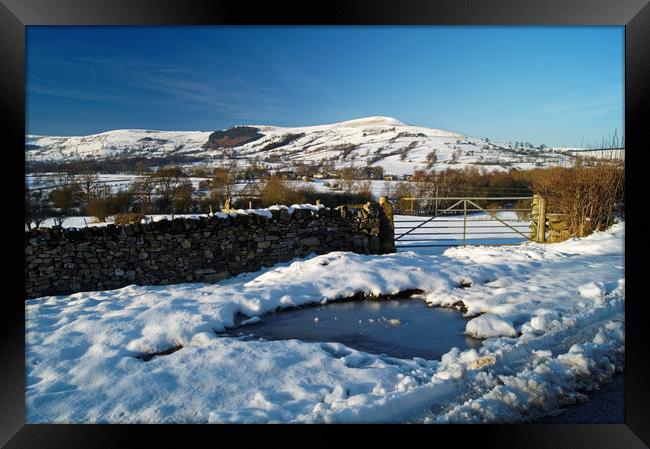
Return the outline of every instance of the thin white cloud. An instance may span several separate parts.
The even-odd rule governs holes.
[[[144,61],[119,58],[104,59],[94,58],[75,58],[66,60],[64,64],[71,72],[80,76],[89,77],[97,76],[100,71],[109,75],[112,81],[129,89],[142,92],[154,92],[161,95],[156,98],[147,97],[147,103],[161,105],[168,104],[172,101],[187,108],[204,110],[206,114],[213,113],[241,120],[252,118],[259,119],[272,119],[280,113],[286,112],[281,92],[247,83],[243,78],[233,78],[217,73],[207,75],[183,66],[163,65]],[[84,100],[130,104],[137,100],[137,95],[113,95],[99,92],[92,86],[62,87],[51,80],[30,78],[28,82],[28,92]]]
[[[554,116],[559,116],[573,119],[588,118],[606,115],[614,111],[624,111],[624,91],[622,87],[621,88],[611,89],[587,95],[574,95],[568,98],[553,101],[543,104],[540,108],[541,113]]]

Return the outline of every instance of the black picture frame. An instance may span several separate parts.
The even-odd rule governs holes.
[[[291,432],[291,441],[312,445],[325,445],[341,441],[339,433],[355,431],[362,434],[366,442],[380,442],[391,436],[415,442],[417,437],[429,438],[429,442],[455,441],[454,446],[472,442],[502,448],[641,448],[650,446],[650,339],[643,312],[645,267],[640,263],[645,249],[643,232],[649,224],[640,205],[647,190],[642,172],[646,125],[644,120],[650,107],[650,5],[647,0],[563,0],[427,1],[423,0],[389,1],[328,1],[318,5],[263,3],[253,6],[250,2],[142,0],[0,0],[0,96],[2,100],[4,170],[0,178],[4,202],[11,201],[10,213],[0,214],[0,224],[7,257],[2,271],[5,287],[1,314],[5,321],[0,330],[0,443],[9,448],[54,447],[129,447],[143,444],[138,437],[144,437],[145,446],[169,446],[172,435],[185,442],[182,447],[199,445],[198,434],[217,444],[223,444],[226,437],[235,437],[248,443],[250,436],[270,441],[281,432]],[[25,425],[25,405],[24,274],[20,264],[11,262],[25,257],[17,237],[24,224],[17,215],[23,204],[25,115],[25,25],[189,25],[193,24],[275,24],[492,25],[625,25],[625,132],[627,152],[626,165],[626,203],[633,206],[626,211],[625,259],[627,299],[626,303],[625,424],[607,425],[530,424],[502,425],[396,426],[276,426],[116,425]]]

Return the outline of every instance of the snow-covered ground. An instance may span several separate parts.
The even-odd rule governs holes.
[[[287,422],[511,422],[531,420],[581,398],[583,392],[599,387],[624,367],[624,223],[617,224],[605,232],[556,244],[529,244],[505,247],[453,247],[436,256],[410,252],[374,256],[337,252],[294,261],[212,284],[183,284],[168,286],[130,286],[115,290],[34,299],[26,301],[26,398],[28,423]],[[336,300],[361,291],[376,295],[396,293],[408,289],[424,289],[421,299],[433,305],[467,308],[467,334],[487,338],[479,350],[451,348],[440,360],[400,359],[361,352],[337,343],[309,343],[296,340],[258,341],[217,337],[217,332],[234,325],[237,317],[254,317],[279,308]],[[137,356],[180,346],[181,350],[144,361]]]

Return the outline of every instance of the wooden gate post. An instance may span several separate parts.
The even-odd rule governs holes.
[[[539,205],[538,203],[539,212],[537,230],[537,243],[545,243],[546,225],[546,199],[542,197],[539,197]]]

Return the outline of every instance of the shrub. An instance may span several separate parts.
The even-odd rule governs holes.
[[[78,206],[81,194],[81,191],[78,184],[68,184],[55,188],[49,192],[49,198],[55,208],[59,210],[62,215],[69,215]]]
[[[144,214],[140,213],[121,213],[116,215],[115,216],[115,224],[121,225],[140,222],[141,220],[145,218]]]
[[[570,233],[579,237],[585,236],[595,231],[604,230],[612,224],[617,214],[624,214],[624,168],[621,163],[602,163],[591,166],[583,166],[568,168],[555,167],[550,169],[536,171],[533,175],[533,186],[536,193],[547,199],[547,211],[553,213],[560,213],[566,215]]]
[[[108,216],[124,212],[129,212],[133,204],[133,194],[129,191],[119,191],[115,194],[106,193],[104,194],[95,196],[89,200],[85,208],[85,213],[94,217],[96,217],[99,222],[105,222]]]
[[[294,204],[304,202],[304,196],[297,190],[292,189],[287,183],[285,177],[275,176],[270,176],[266,178],[264,186],[261,191],[260,198],[263,207],[267,207],[276,204]]]
[[[100,222],[105,222],[107,217],[112,214],[113,208],[112,210],[111,199],[110,197],[97,197],[88,201],[88,203],[85,209],[87,214],[92,216],[96,218]]]

